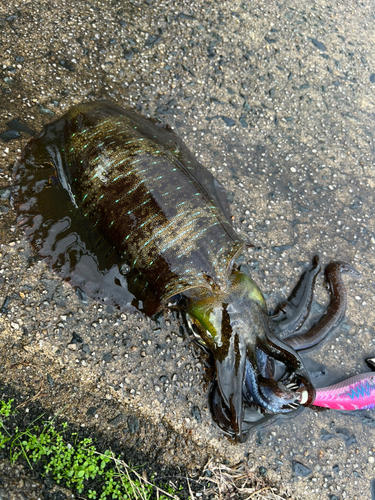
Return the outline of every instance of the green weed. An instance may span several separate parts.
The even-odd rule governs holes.
[[[7,402],[1,401],[0,402],[0,449],[4,448],[6,443],[11,439],[9,436],[10,435],[6,435],[1,431],[5,430],[3,423],[4,418],[6,418],[10,416],[12,410],[11,409],[12,404],[14,400],[12,399]]]
[[[62,432],[56,430],[54,420],[36,423],[41,417],[35,421],[24,431],[19,431],[17,427],[12,433],[5,426],[6,420],[12,413],[12,407],[13,399],[6,402],[0,400],[0,449],[5,447],[7,442],[10,447],[10,458],[13,463],[21,457],[25,458],[31,468],[33,463],[42,462],[44,470],[44,474],[52,477],[57,483],[61,483],[90,499],[99,500],[125,500],[130,499],[149,500],[155,491],[158,499],[167,500],[171,498],[178,499],[176,491],[169,487],[166,492],[140,476],[134,468],[130,468],[120,457],[116,458],[112,451],[107,450],[103,453],[98,452],[90,437],[78,441],[77,433],[69,433],[67,423],[62,423]],[[91,479],[101,486],[94,490],[89,488],[87,484]]]

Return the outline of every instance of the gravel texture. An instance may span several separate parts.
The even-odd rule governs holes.
[[[13,465],[3,456],[0,462],[0,500],[67,500],[73,498],[71,492],[65,488],[57,487],[53,485],[48,486],[46,480],[43,485],[33,476],[29,468],[18,464]]]
[[[305,265],[317,251],[326,264],[332,259],[346,260],[362,273],[361,281],[345,278],[349,294],[347,318],[332,339],[308,356],[317,386],[367,370],[363,358],[375,354],[375,284],[374,166],[375,12],[374,4],[323,0],[184,2],[156,0],[120,2],[45,0],[30,2],[10,0],[0,5],[0,375],[2,383],[15,388],[26,398],[33,397],[47,410],[63,410],[65,419],[98,434],[114,436],[120,445],[137,450],[160,467],[186,467],[192,475],[212,456],[232,464],[244,459],[293,499],[370,499],[374,471],[375,416],[372,411],[348,415],[332,411],[318,412],[308,410],[259,430],[243,445],[234,445],[214,425],[206,402],[212,373],[207,358],[194,343],[180,332],[178,320],[169,313],[157,323],[143,317],[110,309],[89,300],[58,279],[34,253],[18,227],[9,203],[12,165],[31,134],[73,105],[85,100],[109,98],[171,125],[204,165],[208,166],[228,190],[236,229],[257,247],[246,251],[242,261],[266,295],[271,308],[290,291]],[[323,312],[327,299],[324,283],[318,279],[315,312]]]

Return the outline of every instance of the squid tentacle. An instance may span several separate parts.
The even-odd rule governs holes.
[[[301,365],[301,361],[300,360],[293,349],[287,344],[282,340],[275,336],[271,329],[267,329],[267,343],[262,341],[261,339],[258,339],[257,346],[269,357],[282,362],[288,365],[288,368],[295,370],[299,369]]]
[[[348,273],[358,278],[362,275],[351,266],[343,261],[332,262],[325,267],[325,277],[331,297],[330,303],[325,313],[313,327],[305,333],[301,334],[294,334],[283,339],[284,342],[297,351],[309,349],[316,346],[328,338],[329,335],[340,322],[345,314],[347,302],[347,292],[342,277],[342,273]]]
[[[289,403],[289,400],[283,400],[283,398],[292,398],[295,403],[297,398],[293,397],[292,393],[285,388],[285,391],[279,388],[276,381],[274,385],[268,382],[262,377],[257,378],[255,370],[250,361],[246,359],[245,387],[248,391],[244,391],[244,397],[248,404],[255,404],[273,413],[289,413],[292,408],[282,408],[282,406]],[[271,398],[267,397],[267,390],[263,391],[265,387],[270,387],[269,394]],[[276,402],[275,395],[276,390],[279,394]]]
[[[316,279],[321,269],[319,255],[315,255],[310,266],[303,273],[286,301],[279,304],[275,309],[272,315],[270,315],[271,324],[273,325],[273,331],[278,338],[283,339],[289,335],[299,330],[304,323],[308,316],[310,311],[313,295],[313,291]]]
[[[287,411],[295,408],[295,403],[298,408],[300,397],[299,393],[296,394],[295,390],[299,388],[299,385],[293,382],[293,376],[295,372],[286,366],[287,370],[281,379],[275,381],[273,370],[270,365],[270,357],[261,348],[257,347],[256,350],[256,362],[259,373],[257,380],[258,389],[260,393],[268,402],[272,407],[272,411],[279,413],[282,407],[289,406],[289,409],[283,408]],[[249,387],[245,387],[244,395],[245,399],[249,399],[246,394],[246,390],[249,391]]]
[[[292,390],[292,386],[298,389],[298,385],[294,385],[291,383],[286,386],[282,382],[260,376],[258,379],[258,383],[261,394],[268,400],[271,402],[273,407],[274,407],[274,411],[280,412],[280,410],[284,409],[288,411],[299,405],[299,394]]]

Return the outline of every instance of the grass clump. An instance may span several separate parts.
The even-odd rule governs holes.
[[[50,421],[43,421],[37,425],[36,421],[24,431],[17,429],[11,431],[6,428],[6,422],[12,413],[13,398],[7,401],[0,400],[0,449],[9,447],[12,464],[22,456],[32,469],[32,463],[41,463],[44,470],[43,475],[48,475],[56,481],[84,495],[89,499],[100,500],[118,499],[122,500],[133,499],[148,500],[153,496],[161,500],[178,499],[174,490],[170,488],[166,491],[154,485],[138,473],[134,468],[130,468],[126,463],[109,450],[102,453],[98,452],[90,437],[80,440],[77,433],[68,433],[68,423],[61,424],[61,431],[56,429],[54,420]]]

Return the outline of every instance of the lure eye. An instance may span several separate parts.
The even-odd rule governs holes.
[[[308,401],[309,395],[307,390],[303,389],[300,393],[301,395],[299,400],[299,404],[302,405],[303,405]]]

